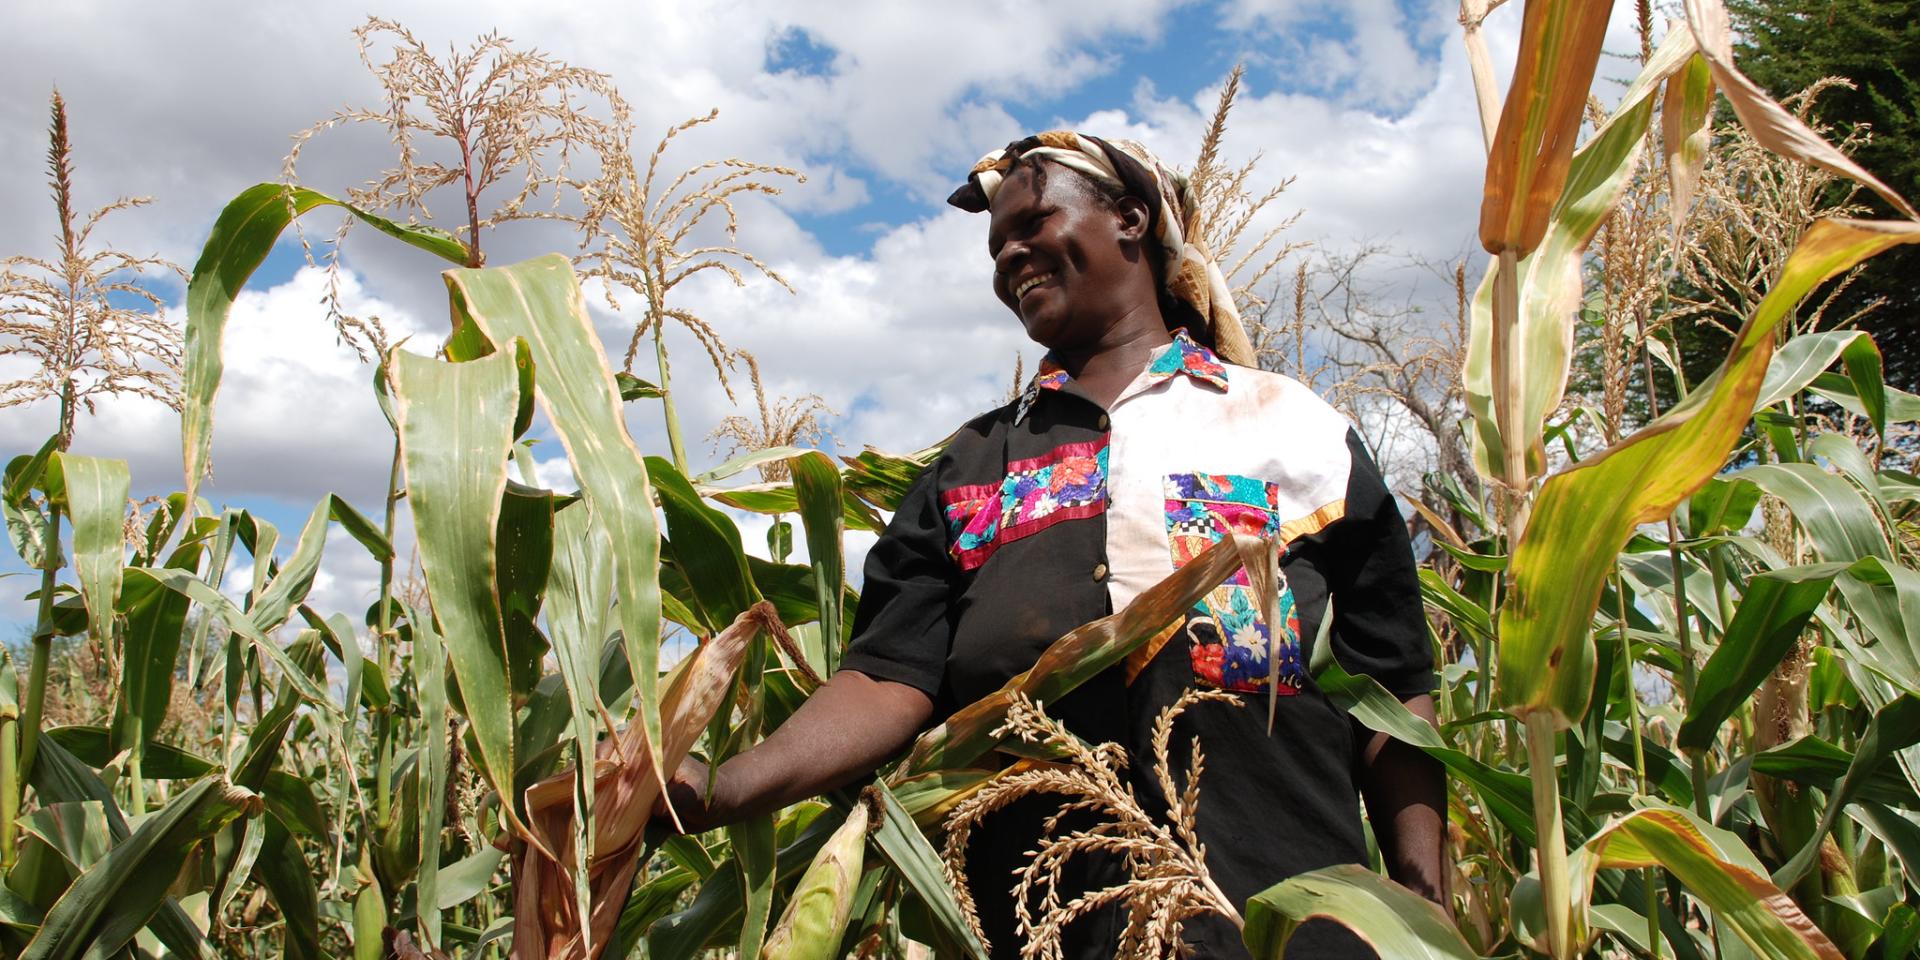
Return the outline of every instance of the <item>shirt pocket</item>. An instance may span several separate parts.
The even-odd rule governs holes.
[[[1277,695],[1297,694],[1306,684],[1295,598],[1282,574],[1278,602],[1278,625],[1270,624],[1250,586],[1245,568],[1239,569],[1187,611],[1181,630],[1186,635],[1193,679],[1206,686],[1236,692],[1265,692],[1271,686]],[[1273,538],[1279,534],[1274,485],[1254,478],[1227,474],[1178,473],[1164,476],[1166,530],[1173,567],[1178,569],[1231,532]]]

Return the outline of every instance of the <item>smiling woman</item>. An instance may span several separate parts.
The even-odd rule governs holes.
[[[1187,182],[1135,145],[1058,131],[1022,140],[981,160],[951,203],[988,213],[993,290],[1049,355],[1035,378],[1012,403],[968,422],[916,481],[869,557],[851,645],[836,675],[762,745],[723,764],[703,808],[706,768],[690,763],[676,778],[676,806],[702,826],[776,808],[862,778],[923,727],[993,693],[1030,668],[1057,637],[1119,610],[1231,533],[1266,537],[1280,559],[1277,603],[1261,603],[1248,570],[1239,570],[1125,660],[1044,708],[1082,740],[1125,748],[1132,791],[1162,821],[1172,800],[1151,770],[1158,716],[1196,689],[1222,692],[1180,712],[1176,732],[1220,759],[1201,784],[1209,801],[1196,821],[1207,886],[1224,892],[1228,911],[1286,876],[1368,857],[1355,799],[1363,791],[1392,876],[1435,900],[1444,897],[1440,843],[1444,789],[1438,765],[1416,749],[1359,728],[1315,687],[1305,668],[1319,634],[1346,668],[1372,677],[1431,719],[1432,662],[1405,525],[1373,462],[1346,420],[1295,380],[1258,370],[1217,266],[1186,229],[1199,220]],[[1152,908],[1128,910],[1129,865],[1096,853],[1064,867],[1050,896],[1040,897],[1029,875],[1013,893],[1007,882],[1049,839],[1099,823],[1084,807],[1038,793],[987,814],[953,853],[995,957],[1056,945],[1072,957],[1115,957],[1121,943],[1141,944]],[[1186,917],[1184,938],[1204,956],[1244,956],[1236,914]],[[1342,929],[1309,925],[1294,941],[1303,956],[1366,957],[1372,952]]]

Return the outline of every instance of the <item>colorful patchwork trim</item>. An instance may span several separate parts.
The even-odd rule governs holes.
[[[1273,682],[1275,694],[1296,694],[1306,681],[1299,640],[1300,628],[1292,595],[1282,577],[1277,637],[1259,606],[1243,567],[1194,605],[1185,619],[1193,676],[1209,686],[1236,692],[1261,692]],[[1277,485],[1236,475],[1178,474],[1165,477],[1165,515],[1173,565],[1177,569],[1232,532],[1274,538],[1283,531],[1276,512]]]
[[[1170,347],[1160,354],[1147,371],[1148,384],[1156,384],[1179,373],[1214,385],[1223,391],[1228,389],[1227,367],[1213,352],[1192,339],[1184,327],[1173,331],[1173,341]],[[1042,391],[1063,389],[1072,379],[1050,353],[1044,357],[1038,370],[1017,401],[1014,420],[1017,424],[1024,419]]]
[[[1103,514],[1107,501],[1108,444],[1104,439],[1064,445],[1043,456],[1009,463],[1007,475],[1000,484],[969,485],[944,492],[940,500],[948,527],[951,554],[964,572],[976,569],[1001,545],[1033,534],[1061,521]]]

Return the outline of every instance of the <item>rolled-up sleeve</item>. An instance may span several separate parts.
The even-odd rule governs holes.
[[[957,568],[948,554],[945,525],[938,497],[938,460],[922,472],[905,495],[888,526],[866,557],[861,598],[854,622],[852,640],[840,668],[912,686],[935,698],[942,684],[952,636],[950,613]]]

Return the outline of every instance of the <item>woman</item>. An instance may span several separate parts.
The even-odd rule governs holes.
[[[1150,809],[1166,809],[1148,772],[1151,726],[1158,712],[1194,685],[1246,693],[1260,709],[1203,701],[1181,716],[1175,738],[1199,737],[1207,755],[1197,824],[1213,879],[1237,903],[1296,872],[1368,858],[1355,795],[1364,794],[1374,834],[1392,877],[1432,899],[1442,899],[1443,774],[1420,751],[1360,727],[1316,690],[1306,671],[1309,643],[1334,597],[1329,642],[1347,670],[1371,675],[1432,721],[1432,660],[1406,528],[1373,463],[1345,420],[1298,382],[1258,370],[1221,276],[1202,247],[1183,236],[1195,219],[1191,189],[1137,145],[1054,130],[986,156],[949,203],[989,215],[994,290],[1049,357],[1018,400],[968,423],[914,485],[868,558],[853,640],[839,672],[763,744],[724,763],[704,806],[705,769],[692,762],[675,776],[674,801],[696,830],[778,808],[868,776],[934,721],[1000,687],[1066,631],[1118,609],[1229,531],[1277,537],[1286,545],[1280,624],[1268,624],[1239,574],[1123,663],[1045,708],[1086,741],[1121,743],[1136,763],[1135,792]],[[975,832],[967,877],[996,957],[1019,955],[1009,875],[1036,844],[1049,798],[1030,797]],[[1291,956],[1370,957],[1346,931],[1315,924],[1296,937]],[[1109,911],[1072,926],[1071,955],[1110,958],[1121,920]],[[1200,957],[1246,955],[1230,923],[1198,917],[1185,930]],[[1112,863],[1079,864],[1089,890],[1112,881]],[[1278,696],[1278,719],[1268,731],[1268,685]]]

